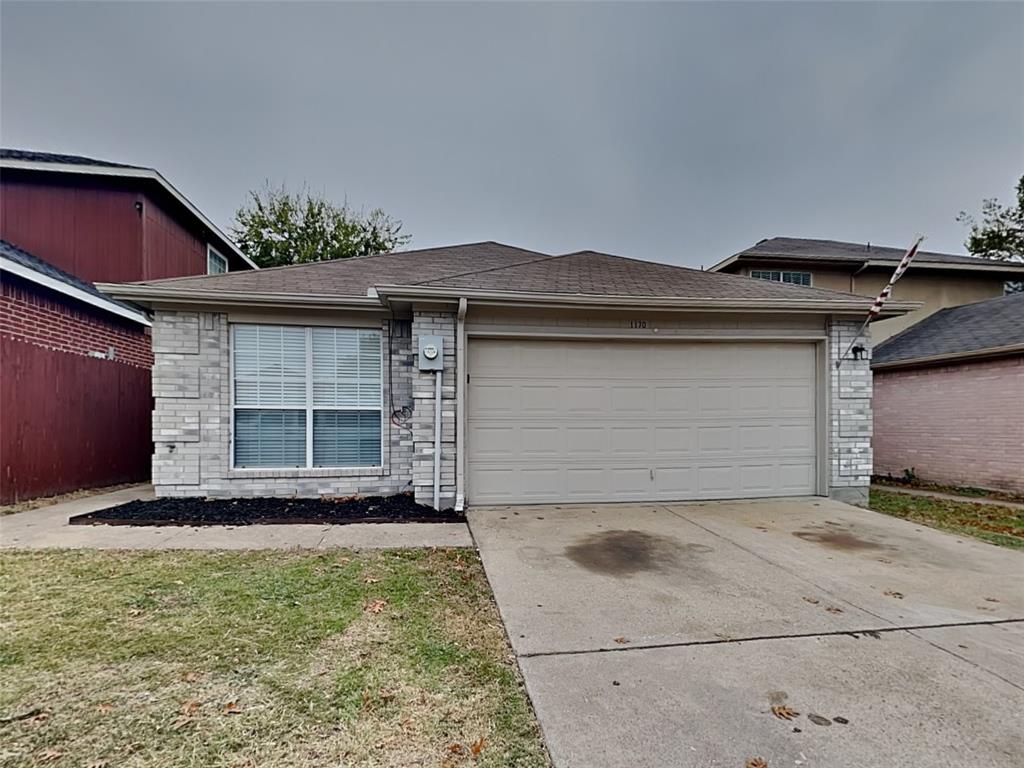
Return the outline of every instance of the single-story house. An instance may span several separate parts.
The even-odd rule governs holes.
[[[786,237],[775,237],[764,240],[719,262],[710,270],[744,275],[764,280],[824,288],[875,297],[888,282],[906,249],[873,244]],[[872,338],[876,344],[943,308],[984,300],[1024,290],[1024,263],[991,260],[970,256],[919,250],[911,267],[894,288],[892,297],[904,301],[921,302],[918,310],[872,324]]]
[[[873,356],[875,414],[874,421],[876,473],[898,476],[911,471],[924,481],[1024,491],[1024,294],[1015,294],[942,310],[877,346]]]
[[[837,369],[834,361],[850,345],[872,301],[867,297],[690,269],[588,251],[553,255],[487,242],[235,273],[101,286],[105,292],[153,311],[154,353],[153,481],[160,496],[341,495],[413,491],[420,502],[442,505],[670,500],[825,495],[856,502],[866,499],[871,473],[871,380],[868,341]],[[885,308],[888,317],[917,307],[894,301]]]

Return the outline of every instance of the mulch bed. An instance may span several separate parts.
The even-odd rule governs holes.
[[[195,526],[216,525],[230,526],[292,524],[409,523],[423,522],[436,523],[465,522],[465,515],[450,509],[441,511],[416,503],[411,493],[389,496],[338,498],[261,498],[218,499],[196,498],[163,498],[151,500],[140,500],[69,518],[69,525]]]

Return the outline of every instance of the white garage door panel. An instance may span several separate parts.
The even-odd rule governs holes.
[[[814,494],[816,481],[815,347],[808,343],[699,343],[607,342],[473,339],[469,346],[470,381],[467,406],[468,492],[471,503],[493,503],[721,498]]]

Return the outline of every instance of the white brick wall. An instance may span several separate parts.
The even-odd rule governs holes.
[[[442,374],[442,431],[440,507],[450,508],[455,502],[455,461],[456,391],[455,350],[456,318],[454,313],[414,309],[412,336],[412,350],[418,350],[418,337],[432,335],[442,337],[444,366]],[[429,505],[433,503],[434,431],[435,397],[435,371],[413,371],[413,398],[414,402],[413,427],[414,453],[412,463],[412,478],[417,502]]]
[[[872,469],[872,412],[871,408],[872,376],[870,365],[871,337],[861,337],[857,343],[868,350],[861,360],[854,360],[851,353],[838,369],[834,363],[846,350],[854,339],[862,321],[833,320],[828,323],[828,337],[830,377],[829,409],[830,413],[829,436],[830,450],[830,496],[851,503],[867,503]]]
[[[385,367],[383,425],[385,436],[384,471],[348,470],[235,470],[231,468],[231,434],[229,325],[225,314],[156,311],[153,328],[155,359],[153,382],[155,405],[153,416],[153,481],[159,496],[298,496],[384,494],[412,490],[413,437],[411,420],[407,429],[388,418],[392,410],[412,409],[412,378],[414,363],[408,324],[397,323],[395,337],[390,339],[391,321],[381,321],[385,349],[394,348],[390,368]]]

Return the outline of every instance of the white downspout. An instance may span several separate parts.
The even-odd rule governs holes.
[[[440,481],[441,459],[442,413],[442,380],[443,370],[435,370],[435,411],[434,420],[435,424],[434,441],[433,486],[433,506],[435,510],[440,510]]]
[[[467,376],[466,361],[466,345],[465,318],[467,311],[468,303],[466,298],[460,298],[458,307],[456,337],[456,365],[455,370],[456,392],[456,491],[455,510],[460,512],[465,509],[465,404]]]

